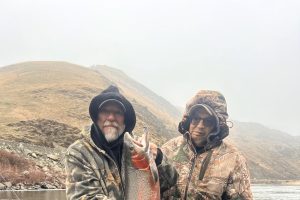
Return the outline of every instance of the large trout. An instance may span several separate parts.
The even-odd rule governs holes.
[[[158,173],[156,165],[151,153],[150,152],[149,138],[147,130],[144,130],[141,143],[136,142],[129,133],[126,132],[124,136],[123,158],[123,162],[122,166],[124,175],[125,183],[125,200],[160,200],[160,190]]]

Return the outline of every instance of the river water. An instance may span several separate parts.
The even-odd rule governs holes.
[[[300,200],[300,186],[293,186],[273,185],[252,185],[252,189],[251,187],[254,197],[254,199],[259,200]]]
[[[300,200],[300,186],[293,186],[271,185],[252,185],[252,190],[254,197],[255,200]],[[0,200],[19,200],[17,199],[26,200],[66,200],[65,195],[65,190],[42,190],[40,191],[0,191]]]

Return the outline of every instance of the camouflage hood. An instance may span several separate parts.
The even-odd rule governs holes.
[[[210,149],[225,138],[229,133],[229,129],[226,123],[227,118],[228,120],[227,106],[225,98],[222,94],[216,91],[205,90],[201,90],[187,102],[185,112],[183,118],[181,122],[179,122],[178,129],[180,133],[184,134],[185,137],[189,135],[188,131],[190,123],[189,115],[191,110],[196,106],[201,106],[205,108],[208,112],[215,116],[217,122],[217,126],[215,131],[209,134],[208,139],[208,144],[203,149]]]

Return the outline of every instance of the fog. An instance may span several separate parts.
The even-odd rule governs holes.
[[[26,61],[39,60],[60,60],[87,66],[98,64],[103,64],[120,69],[133,78],[168,100],[174,105],[184,107],[186,101],[200,89],[211,89],[220,91],[226,97],[228,104],[228,111],[231,119],[242,121],[258,122],[272,128],[281,130],[294,135],[300,135],[299,121],[300,107],[299,81],[300,53],[300,0],[263,0],[241,1],[236,0],[184,1],[167,0],[163,1],[152,0],[147,1],[135,0],[103,1],[97,0],[91,1],[59,0],[1,0],[0,5],[0,66]]]

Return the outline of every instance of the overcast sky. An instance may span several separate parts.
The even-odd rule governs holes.
[[[103,64],[120,69],[158,94],[177,106],[184,106],[186,101],[200,89],[211,89],[221,91],[225,96],[228,103],[228,111],[232,120],[259,122],[271,128],[278,129],[293,134],[300,134],[299,120],[300,110],[300,68],[300,0],[208,0],[181,1],[171,0],[151,0],[147,1],[115,0],[106,1],[98,0],[91,1],[85,0],[80,1],[72,0],[0,0],[0,66],[26,61],[37,60],[61,60],[88,66],[96,64]]]

